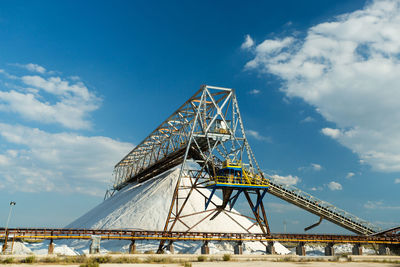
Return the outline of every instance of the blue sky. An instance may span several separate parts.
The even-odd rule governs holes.
[[[267,173],[385,228],[400,223],[400,156],[399,89],[400,9],[398,1],[310,1],[263,1],[202,1],[197,3],[181,1],[84,1],[4,2],[0,5],[0,225],[5,225],[10,200],[17,201],[10,226],[29,226],[62,227],[102,201],[105,190],[111,182],[113,165],[146,136],[196,91],[203,84],[235,88],[250,143],[261,166]],[[267,195],[267,204],[272,231],[282,232],[285,220],[288,231],[299,232],[318,218]],[[324,223],[314,231],[344,232],[332,224]]]

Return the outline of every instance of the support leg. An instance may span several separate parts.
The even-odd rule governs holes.
[[[209,254],[210,252],[209,253],[208,241],[204,241],[204,242],[201,248],[201,254]]]
[[[392,254],[390,252],[390,248],[385,244],[380,244],[379,247],[379,251],[378,249],[379,255],[388,255]]]
[[[305,248],[304,244],[305,246],[304,242],[299,242],[298,246],[296,248],[296,254],[300,256],[305,256],[306,254]]]
[[[243,243],[240,241],[236,243],[234,247],[234,254],[240,255],[243,254]]]
[[[266,253],[272,255],[276,254],[275,247],[274,248],[274,243],[271,241],[270,243],[269,241],[266,247]]]
[[[135,240],[132,240],[130,245],[129,246],[129,254],[135,254],[136,252],[136,247]]]
[[[2,249],[2,253],[4,254],[8,246],[7,241],[8,243],[8,231],[7,229],[5,235],[5,239]]]
[[[167,250],[170,251],[171,254],[174,254],[174,248],[173,241],[170,241],[168,245],[167,246]]]
[[[355,243],[352,249],[352,254],[355,255],[362,255],[363,251],[363,248],[361,244],[360,243],[356,243],[356,245]]]
[[[325,256],[334,256],[335,252],[334,254],[334,243],[331,243],[331,242],[327,244],[325,248]]]
[[[246,191],[244,191],[245,196],[248,201],[249,204],[251,209],[252,209],[253,213],[258,224],[264,235],[268,236],[268,233],[263,225],[259,215],[254,209],[254,206],[250,197],[249,193]]]
[[[53,238],[52,240],[51,238],[48,248],[48,253],[49,255],[53,254],[54,250]]]
[[[270,234],[270,230],[268,221],[265,210],[264,206],[262,201],[261,200],[260,205],[263,216],[266,229],[268,235]],[[260,195],[259,191],[258,190],[258,195]],[[266,190],[265,191],[266,193]]]

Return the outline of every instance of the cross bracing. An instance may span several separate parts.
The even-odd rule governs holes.
[[[208,204],[214,205],[213,213],[209,213],[199,223],[207,219],[212,219],[222,212],[229,212],[232,208],[240,194],[244,194],[254,215],[253,219],[264,234],[269,234],[269,227],[262,199],[267,192],[316,215],[322,219],[328,220],[357,234],[368,235],[380,231],[377,227],[324,201],[318,199],[294,187],[289,187],[268,179],[261,170],[247,141],[244,127],[235,93],[233,89],[208,86],[204,85],[186,102],[117,164],[114,170],[114,184],[111,192],[122,188],[132,182],[142,182],[180,164],[180,172],[174,195],[172,197],[169,213],[164,229],[166,233],[173,231],[175,224],[180,221],[184,213],[185,206],[193,191],[198,191],[205,188],[212,190],[210,197],[204,196],[207,208]],[[222,174],[225,183],[221,183],[221,171],[230,163],[237,166],[240,171],[242,189],[236,181],[226,174]],[[215,190],[221,190],[223,198],[222,206],[213,203],[212,196]],[[198,167],[194,169],[190,162],[195,162]],[[194,226],[188,226],[186,231],[190,231]],[[243,177],[247,177],[247,182],[243,182]],[[230,170],[235,170],[234,165]]]

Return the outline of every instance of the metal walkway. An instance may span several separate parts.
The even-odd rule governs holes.
[[[381,231],[381,229],[366,221],[341,209],[340,209],[329,203],[321,200],[293,186],[283,185],[271,180],[270,181],[270,187],[268,191],[271,194],[290,203],[295,205],[333,223],[353,232],[362,235],[369,235]]]
[[[166,234],[164,231],[151,231],[141,230],[119,229],[112,230],[90,229],[34,228],[11,228],[7,229],[7,234],[4,228],[0,228],[0,240],[4,240],[7,236],[8,242],[13,242],[13,240],[26,239],[36,240],[51,239],[91,239],[93,235],[100,236],[102,240],[160,240],[183,241],[229,241],[233,242],[246,241],[261,241],[266,242],[270,241],[289,242],[321,242],[326,243],[330,242],[339,243],[386,244],[400,245],[400,236],[370,236],[348,235],[312,234],[292,234],[272,233],[267,236],[263,234],[235,233],[193,232],[171,232]]]
[[[131,182],[142,182],[180,164],[184,165],[187,159],[195,160],[208,175],[213,176],[212,172],[220,168],[222,161],[231,155],[243,157],[247,156],[247,164],[253,172],[265,177],[261,171],[246,138],[245,132],[234,90],[227,88],[208,86],[203,86],[197,92],[118,163],[114,169],[114,184],[106,197],[121,189]],[[357,234],[364,235],[369,235],[382,231],[379,228],[351,214],[294,187],[280,184],[270,179],[269,193],[316,215]]]

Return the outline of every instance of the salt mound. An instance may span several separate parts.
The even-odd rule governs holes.
[[[139,184],[135,183],[127,186],[73,222],[66,226],[66,228],[85,229],[125,229],[159,231],[163,230],[170,206],[171,200],[179,175],[180,169],[176,168]],[[210,220],[211,216],[199,223],[204,216],[211,214],[215,208],[211,203],[205,212],[205,201],[204,196],[209,197],[211,192],[207,189],[201,188],[199,192],[194,189],[181,215],[182,216],[196,213],[200,214],[183,217],[175,224],[174,231],[207,232],[221,232],[248,233],[247,228],[253,233],[261,233],[261,229],[233,208],[232,213],[222,212],[214,219]],[[201,242],[174,242],[175,251],[182,253],[189,253],[200,254]],[[127,250],[129,242],[125,241],[102,241],[101,246],[107,250],[116,251]],[[210,246],[210,254],[233,252],[233,246],[227,242],[216,242]],[[265,253],[265,246],[259,242],[249,242],[245,244],[245,250],[249,253]],[[82,253],[87,253],[88,241],[71,241],[68,245]],[[141,250],[143,246],[152,251],[157,250],[158,242],[145,241],[141,242],[137,241],[137,249]],[[288,250],[278,243],[275,243],[277,253],[288,254]],[[214,194],[213,201],[216,205],[222,204],[222,200]],[[185,186],[191,185],[189,179],[182,179],[181,183]],[[182,189],[179,194],[186,195],[189,189]]]
[[[21,255],[27,255],[32,254],[32,253],[31,249],[27,247],[25,243],[17,241],[12,244],[11,242],[7,244],[9,245],[7,246],[12,246],[12,254]],[[0,243],[0,248],[2,248],[3,244],[4,243]]]
[[[90,211],[67,226],[65,228],[106,229],[127,229],[150,230],[163,230],[168,213],[172,197],[179,174],[180,169],[175,169],[142,183],[129,185]],[[174,231],[186,231],[189,229],[186,225],[194,227],[189,231],[196,232],[225,232],[246,233],[246,229],[251,227],[253,223],[246,218],[240,215],[236,210],[232,210],[235,214],[222,212],[213,220],[207,219],[197,225],[195,225],[200,219],[212,212],[215,207],[211,203],[206,212],[201,214],[182,218],[175,224]],[[181,215],[181,216],[200,212],[204,212],[204,195],[209,197],[210,191],[206,189],[200,189],[201,193],[193,191]],[[261,229],[257,226],[252,226],[251,233],[261,233]],[[218,206],[222,203],[221,199],[214,195],[213,200]],[[188,179],[182,179],[183,185],[190,185]],[[184,195],[189,189],[185,189],[180,192]]]
[[[306,246],[305,244],[306,255],[309,256],[324,256],[325,254],[325,247],[321,245],[311,244],[307,244]],[[334,245],[334,250],[336,255],[345,254],[351,254],[354,244],[346,243],[344,244],[338,244]],[[363,254],[372,255],[377,253],[372,249],[363,247]]]

